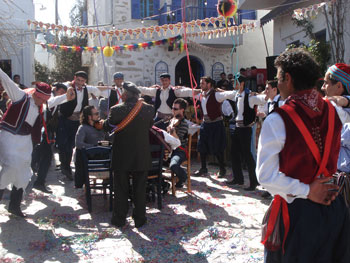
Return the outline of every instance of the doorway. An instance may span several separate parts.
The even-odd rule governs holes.
[[[191,87],[189,72],[188,68],[187,57],[185,56],[178,62],[175,68],[175,85],[178,86],[182,86]],[[198,58],[194,56],[190,56],[190,65],[191,63],[192,72],[197,83],[197,88],[199,88],[200,77],[204,75],[204,68],[201,62]]]

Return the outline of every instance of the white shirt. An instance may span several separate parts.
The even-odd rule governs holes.
[[[164,114],[172,114],[172,112],[171,108],[167,105],[166,100],[168,99],[169,95],[169,88],[172,88],[172,86],[168,86],[167,88],[161,88],[160,97],[161,104],[159,108],[158,107],[158,111]],[[174,89],[175,96],[178,97],[192,97],[192,89],[183,87],[180,89]],[[138,87],[138,88],[141,92],[141,94],[146,95],[153,97],[155,97],[157,92],[158,88],[146,87]]]
[[[309,192],[309,185],[301,182],[297,179],[292,178],[279,171],[279,154],[282,150],[284,146],[286,138],[286,134],[284,122],[278,113],[274,112],[268,115],[263,124],[259,140],[258,147],[256,173],[259,183],[271,193],[274,195],[278,194],[289,203],[293,202],[295,198],[301,198],[306,199]],[[342,123],[350,122],[350,115],[341,107],[337,106],[332,102]],[[287,196],[288,194],[297,196],[295,197]]]
[[[24,90],[20,89],[18,85],[4,72],[0,69],[0,77],[2,84],[10,99],[14,102],[21,100],[26,93]],[[34,100],[31,95],[29,95],[30,105],[25,121],[26,122],[31,126],[33,126],[39,114],[39,107],[36,105]]]
[[[101,97],[100,96],[104,97],[108,97],[109,93],[108,89],[102,91],[95,86],[82,86],[84,87],[80,90],[77,90],[76,88],[77,103],[76,108],[75,106],[74,112],[80,112],[82,107],[82,103],[84,94],[84,89],[87,88],[88,95],[89,94],[91,93],[97,97]],[[66,85],[68,87],[69,87],[68,82],[62,84]]]
[[[63,103],[67,102],[67,98],[66,94],[63,94],[58,96],[54,96],[53,92],[51,95],[51,96],[47,102],[50,109],[53,108],[52,110],[52,114],[54,114],[57,109],[57,106]]]
[[[237,93],[236,89],[231,91],[217,92],[215,92],[215,97],[217,101],[221,103],[222,102],[228,99],[229,99],[233,100]],[[204,92],[203,96],[201,98],[201,104],[203,112],[203,115],[208,115],[207,112],[206,106],[209,96],[208,97],[204,96],[209,93],[211,90],[206,91],[208,92]]]
[[[241,93],[237,92],[237,93],[234,100],[236,101],[237,106],[237,110],[238,112],[236,117],[236,121],[243,121],[244,103],[245,92],[244,89]],[[248,100],[250,108],[252,108],[256,105],[264,105],[266,104],[266,100],[265,99],[266,95],[257,95],[255,96],[248,96]]]

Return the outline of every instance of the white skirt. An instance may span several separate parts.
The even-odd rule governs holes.
[[[29,182],[31,178],[32,174],[31,166],[31,162],[32,148],[33,150],[31,135],[14,135],[4,130],[0,130],[0,189],[5,189],[8,185],[12,184],[18,188],[22,188],[25,189]]]

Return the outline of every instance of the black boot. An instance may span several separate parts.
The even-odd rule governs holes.
[[[0,189],[0,202],[2,200],[3,194],[5,190],[6,189]]]
[[[14,186],[13,186],[10,197],[10,204],[9,202],[8,212],[9,212],[14,215],[21,217],[26,217],[26,215],[21,212],[20,205],[22,200],[23,192],[23,188],[18,189]]]
[[[73,180],[72,173],[70,166],[70,160],[67,155],[67,153],[63,152],[59,154],[59,158],[61,163],[61,170],[62,174],[66,176],[68,179],[72,181]]]

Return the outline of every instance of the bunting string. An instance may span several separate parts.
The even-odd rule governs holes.
[[[236,35],[246,33],[254,29],[258,26],[257,23],[250,23],[248,24],[242,24],[238,26],[233,26],[225,28],[219,28],[211,30],[191,33],[187,34],[187,37],[206,39],[210,39],[226,37],[228,35]],[[183,35],[177,35],[179,36],[164,39],[138,43],[109,46],[116,52],[129,51],[134,51],[168,44],[173,46],[176,49],[183,51],[184,46],[182,41]],[[45,49],[54,50],[63,50],[69,52],[81,52],[85,51],[94,52],[99,52],[107,46],[71,46],[59,45],[50,43],[48,44],[36,42],[40,45]],[[191,47],[195,46],[195,42],[189,42]]]
[[[52,24],[34,20],[26,20],[30,30],[34,30],[38,29],[44,32],[50,30],[57,34],[61,33],[65,35],[75,36],[81,38],[89,37],[94,38],[101,36],[105,39],[110,39],[115,37],[119,40],[125,40],[127,37],[131,39],[138,39],[141,33],[146,38],[152,38],[156,36],[160,37],[161,35],[166,36],[169,31],[173,35],[183,33],[186,28],[186,33],[193,32],[197,28],[201,31],[209,30],[208,29],[211,25],[214,29],[223,27],[225,22],[224,17],[221,16],[217,17],[213,17],[202,19],[193,20],[189,22],[179,22],[175,24],[166,24],[159,26],[142,27],[131,29],[123,29],[107,30],[113,26],[111,25],[101,30],[95,26],[91,27],[71,27],[60,25]],[[231,21],[231,26],[233,26],[233,21]]]
[[[319,12],[324,10],[323,7],[325,6],[327,11],[332,4],[332,3],[330,0],[329,2],[325,2],[317,4],[311,5],[309,7],[303,8],[295,9],[293,14],[292,17],[298,20],[302,20],[307,18],[311,18],[312,19],[316,18]]]

